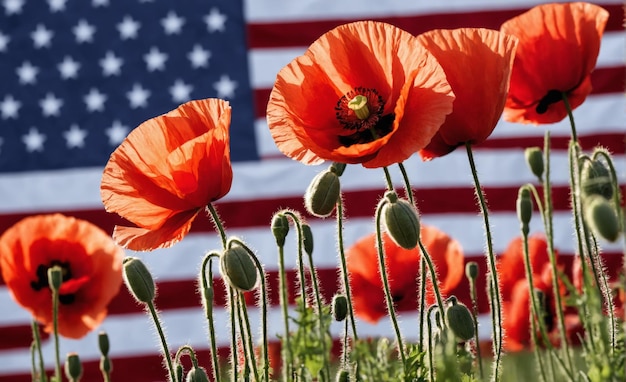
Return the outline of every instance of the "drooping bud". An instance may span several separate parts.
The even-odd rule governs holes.
[[[387,191],[382,209],[382,213],[387,231],[396,244],[405,249],[412,249],[416,247],[419,239],[420,231],[420,226],[417,212],[413,205],[404,199],[398,199],[397,194],[393,191]]]
[[[533,205],[531,196],[531,192],[528,186],[523,186],[519,189],[518,196],[516,203],[517,207],[517,214],[520,225],[524,235],[528,235],[529,231],[529,225],[532,215],[533,209]]]
[[[51,267],[47,269],[49,287],[53,290],[58,291],[60,288],[62,284],[63,280],[63,270],[60,266],[56,265]]]
[[[224,251],[220,258],[220,271],[225,281],[232,287],[240,291],[245,292],[253,290],[257,286],[258,280],[258,272],[255,264],[246,248],[236,244]]]
[[[79,357],[77,353],[68,353],[64,367],[66,376],[70,381],[78,381],[82,376],[83,371],[81,362]]]
[[[186,377],[186,382],[209,382],[209,379],[204,368],[200,367],[192,367],[192,368],[189,372]]]
[[[156,289],[154,281],[150,273],[144,263],[139,258],[133,257],[126,257],[123,262],[123,279],[128,289],[136,300],[143,303],[148,303],[153,301],[155,297]]]
[[[602,196],[594,195],[585,199],[584,206],[584,214],[586,222],[595,234],[602,237],[608,241],[612,242],[616,241],[620,233],[620,225],[616,209],[613,204]]]
[[[276,242],[279,247],[283,247],[285,243],[286,236],[288,235],[289,229],[289,221],[287,217],[282,213],[274,214],[271,225],[272,232],[275,238]]]
[[[339,371],[336,376],[336,382],[348,382],[349,380],[349,373],[347,370],[343,369]]]
[[[308,212],[317,217],[328,217],[333,211],[340,196],[340,183],[339,176],[334,172],[330,170],[325,170],[314,177],[306,191],[304,198],[305,198],[305,206]]]
[[[473,338],[475,333],[474,322],[472,315],[467,307],[454,299],[453,303],[446,308],[446,314],[445,314],[447,325],[454,335],[462,342],[468,341]]]
[[[311,228],[307,223],[301,225],[302,232],[303,238],[303,246],[305,251],[308,255],[312,255],[313,251],[314,242],[313,240],[313,236]]]
[[[329,167],[329,171],[334,172],[338,176],[342,176],[343,172],[345,171],[346,165],[345,163],[333,162]]]
[[[541,181],[544,170],[544,164],[543,153],[539,147],[530,147],[525,149],[525,158],[529,167],[535,176]]]
[[[108,356],[109,348],[109,339],[107,333],[103,331],[99,333],[98,338],[98,343],[100,351],[102,356]]]
[[[348,311],[348,301],[345,295],[341,294],[336,294],[333,298],[332,303],[331,310],[334,320],[339,322],[344,320],[346,318]]]
[[[613,196],[613,188],[609,171],[602,161],[597,159],[595,160],[584,160],[582,165],[581,174],[581,188],[584,196],[599,195],[610,201]]]
[[[465,273],[468,280],[476,280],[478,276],[479,271],[479,267],[476,261],[471,261],[466,264],[465,269]]]

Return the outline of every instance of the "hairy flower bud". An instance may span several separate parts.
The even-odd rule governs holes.
[[[445,316],[446,318],[447,326],[458,339],[463,342],[467,341],[473,338],[475,333],[474,329],[474,320],[468,308],[464,304],[457,302],[455,298],[455,302],[447,307]]]
[[[139,258],[133,257],[127,257],[123,262],[123,276],[125,284],[135,299],[139,302],[148,303],[153,301],[156,293],[156,289],[154,281],[150,273],[144,263]]]
[[[289,220],[283,213],[279,213],[274,215],[271,225],[272,232],[275,238],[276,242],[279,247],[283,247],[285,243],[286,236],[288,235],[289,229]]]
[[[530,147],[525,150],[525,158],[529,167],[535,176],[541,181],[544,170],[544,164],[543,153],[539,147]]]
[[[529,233],[529,225],[532,215],[533,210],[533,206],[530,189],[526,186],[524,186],[519,189],[518,196],[516,203],[517,207],[517,215],[520,222],[521,228],[525,236]]]
[[[66,376],[70,381],[78,381],[82,376],[83,371],[81,362],[79,357],[77,353],[68,353],[64,367]]]
[[[246,248],[239,245],[234,245],[224,251],[220,258],[220,271],[224,279],[230,286],[243,292],[251,291],[257,286],[258,280],[258,272],[255,264]]]
[[[100,351],[102,356],[108,356],[109,348],[110,348],[108,336],[106,332],[100,332],[98,336],[98,343]]]
[[[336,381],[339,382],[348,382],[349,380],[349,373],[347,370],[343,369],[339,371],[336,376]]]
[[[313,252],[313,244],[314,246],[313,236],[311,228],[308,224],[302,224],[301,229],[302,229],[303,241],[303,245],[305,252],[310,256]]]
[[[305,198],[305,206],[308,212],[317,217],[328,217],[333,211],[340,196],[340,183],[339,176],[334,172],[330,170],[325,170],[314,177],[306,191],[304,198]]]
[[[474,261],[471,261],[466,264],[465,269],[465,273],[468,280],[476,280],[478,276],[479,270],[479,268],[478,263]]]
[[[209,382],[209,379],[204,368],[200,367],[192,367],[192,368],[187,375],[185,381],[188,382]]]
[[[420,233],[420,226],[417,212],[413,205],[404,199],[398,199],[394,191],[388,191],[385,196],[384,204],[382,208],[382,212],[387,232],[397,245],[406,249],[414,249],[417,245]]]
[[[609,171],[603,162],[599,160],[584,160],[582,165],[581,174],[581,188],[584,196],[599,195],[608,200],[613,197],[613,188]]]
[[[595,234],[602,237],[608,241],[612,242],[616,241],[620,233],[620,225],[617,213],[613,204],[602,196],[594,195],[585,199],[584,206],[584,214],[585,220]]]
[[[333,298],[331,307],[332,315],[335,321],[341,322],[346,318],[348,311],[348,301],[345,295],[341,294],[336,294]]]

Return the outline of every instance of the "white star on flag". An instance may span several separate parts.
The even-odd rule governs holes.
[[[84,101],[86,104],[88,112],[100,111],[104,111],[104,104],[107,99],[107,96],[99,91],[98,89],[92,88],[88,94],[84,97]]]
[[[66,140],[66,144],[68,148],[80,148],[84,147],[85,142],[84,142],[87,135],[87,130],[81,129],[78,125],[74,124],[68,130],[63,132],[63,135]]]
[[[181,79],[177,79],[173,85],[169,90],[172,97],[172,101],[175,103],[183,103],[191,99],[190,94],[193,90],[193,86],[185,83]]]
[[[33,40],[35,48],[49,47],[54,33],[50,30],[46,28],[43,24],[38,24],[35,30],[31,33],[31,37]]]
[[[18,14],[22,12],[22,8],[24,5],[24,0],[6,0],[2,3],[5,9],[5,13],[7,16],[12,15]]]
[[[19,107],[20,108],[22,103],[17,100],[11,95],[7,95],[1,103],[0,101],[0,111],[3,119],[7,119],[11,118],[16,119],[18,116]]]
[[[144,55],[144,59],[146,63],[147,70],[151,72],[159,70],[165,70],[165,63],[168,59],[168,55],[162,52],[156,47],[152,47],[148,54]]]
[[[119,120],[115,120],[111,126],[107,128],[105,132],[109,139],[109,144],[112,146],[116,146],[120,144],[125,138],[129,132],[129,128],[121,123]]]
[[[120,38],[124,40],[137,38],[139,29],[141,25],[130,16],[125,16],[121,23],[117,24],[117,28],[120,34]]]
[[[150,92],[142,87],[141,85],[136,83],[131,90],[132,91],[127,92],[127,97],[129,100],[131,108],[135,109],[138,108],[147,106],[147,100],[150,96]]]
[[[209,14],[204,17],[204,20],[207,25],[209,32],[214,33],[212,32],[218,31],[223,32],[225,28],[225,23],[227,19],[226,15],[221,13],[217,8],[212,8]]]
[[[60,71],[62,79],[67,79],[76,78],[78,71],[80,67],[80,63],[79,63],[69,56],[65,56],[63,61],[58,65],[58,70]]]
[[[22,141],[25,145],[28,152],[43,151],[43,145],[46,139],[45,135],[40,133],[36,128],[32,127],[29,130],[28,134],[22,136]]]
[[[195,69],[200,68],[204,68],[208,67],[208,61],[211,56],[211,52],[206,50],[200,45],[196,44],[193,48],[191,52],[189,52],[187,56],[190,61],[193,68]]]
[[[0,31],[0,52],[5,52],[7,48],[7,46],[10,40],[10,38],[9,36],[4,34]]]
[[[40,100],[39,104],[42,109],[42,113],[45,117],[54,116],[58,116],[60,112],[60,108],[63,106],[63,101],[55,96],[55,95],[51,93],[47,93],[44,99]]]
[[[39,69],[31,64],[28,60],[21,65],[21,66],[16,69],[17,74],[19,78],[19,82],[22,84],[36,84],[36,77],[39,73]]]
[[[169,35],[177,34],[181,33],[182,28],[185,23],[185,19],[179,16],[174,12],[169,12],[166,17],[161,20],[161,24],[166,34]]]
[[[123,63],[123,59],[115,55],[112,51],[108,51],[103,59],[101,59],[99,63],[102,68],[103,74],[106,78],[106,76],[121,75],[121,67]]]
[[[87,22],[86,20],[82,19],[78,23],[73,29],[73,31],[77,43],[93,42],[93,36],[96,31],[95,27]]]
[[[236,82],[230,79],[229,75],[222,75],[219,80],[219,81],[214,83],[213,87],[217,92],[217,98],[230,99],[234,98],[235,94],[235,90],[237,86]]]

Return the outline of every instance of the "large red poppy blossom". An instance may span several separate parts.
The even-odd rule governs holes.
[[[104,170],[101,186],[101,197],[107,211],[117,213],[138,227],[116,226],[112,237],[121,245],[134,250],[151,250],[170,246],[179,241],[188,233],[195,218],[208,204],[226,195],[230,189],[232,181],[232,172],[229,148],[229,129],[231,117],[231,109],[227,101],[216,99],[207,99],[188,102],[166,114],[148,120],[135,129],[112,154]]]
[[[46,332],[51,332],[53,328],[52,315],[52,294],[48,284],[47,269],[54,266],[60,266],[63,271],[63,281],[59,293],[58,330],[60,335],[70,338],[81,338],[100,324],[106,316],[108,304],[118,292],[122,282],[122,261],[124,254],[122,249],[116,245],[108,234],[89,222],[58,214],[33,216],[23,219],[4,232],[0,239],[0,267],[5,281],[13,298],[33,315],[34,319],[42,324]]]
[[[482,143],[490,136],[502,113],[508,91],[510,75],[518,39],[509,35],[492,30],[475,28],[463,28],[452,30],[433,30],[418,36],[418,40],[433,54],[442,66],[449,82],[456,97],[453,104],[453,110],[432,140],[420,153],[421,159],[428,160],[448,154],[459,146],[467,143],[476,144]]]
[[[404,160],[427,145],[452,109],[454,97],[443,70],[435,58],[409,33],[391,25],[380,22],[362,21],[340,26],[324,34],[310,46],[303,56],[298,57],[279,72],[267,108],[267,120],[271,134],[279,150],[289,157],[307,164],[318,164],[326,160],[344,163],[359,163],[370,168],[387,166]]]
[[[375,323],[387,314],[387,310],[381,277],[378,268],[378,256],[376,246],[376,234],[371,234],[356,242],[346,253],[348,271],[350,275],[353,308],[356,315],[367,322]],[[418,307],[418,281],[420,262],[420,252],[418,248],[410,250],[405,249],[395,244],[387,234],[383,232],[383,237],[385,253],[385,263],[391,292],[397,311],[415,311]],[[457,286],[463,278],[464,270],[464,257],[460,244],[443,232],[434,227],[421,225],[421,240],[428,251],[437,269],[439,286],[442,294],[446,294]],[[432,293],[432,284],[429,280],[428,287],[428,303],[435,302]]]
[[[567,116],[566,105],[561,99],[564,92],[572,109],[582,104],[592,89],[590,75],[596,64],[602,36],[609,14],[606,10],[596,5],[582,2],[575,3],[549,4],[540,5],[522,14],[507,21],[501,27],[501,31],[515,36],[520,39],[512,71],[510,88],[504,111],[504,118],[512,122],[541,124],[559,122]]]

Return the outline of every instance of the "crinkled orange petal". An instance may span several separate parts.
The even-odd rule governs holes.
[[[575,3],[551,4],[540,5],[504,23],[501,27],[501,31],[515,36],[520,40],[512,72],[510,89],[504,112],[504,118],[512,122],[541,124],[558,122],[568,115],[563,101],[552,103],[544,113],[538,113],[536,109],[541,99],[551,90],[555,90],[566,93],[571,107],[575,108],[583,102],[591,90],[590,74],[595,67],[601,40],[609,13],[599,6],[582,2]]]
[[[510,75],[517,43],[517,38],[492,30],[477,28],[462,28],[453,30],[433,30],[418,36],[418,40],[434,55],[443,68],[456,97],[453,104],[453,112],[448,116],[431,143],[419,153],[426,160],[449,153],[457,147],[466,143],[477,144],[481,143],[489,137],[496,125],[502,113],[508,91]]]
[[[430,139],[440,124],[433,128],[431,121],[437,123],[438,115],[447,109],[438,103],[448,103],[451,109],[451,94],[443,73],[436,61],[423,52],[409,33],[388,24],[370,21],[342,25],[325,34],[312,44],[304,55],[297,58],[279,72],[267,107],[267,119],[271,134],[279,150],[288,156],[307,164],[316,164],[329,160],[345,163],[361,163],[369,167],[379,167],[404,160]],[[339,143],[339,137],[348,133],[336,118],[335,108],[341,97],[357,87],[373,89],[382,97],[385,103],[383,115],[395,113],[392,132],[371,142],[354,144],[347,147]],[[421,110],[426,114],[433,112],[437,115],[420,116],[418,125],[403,126],[401,137],[394,137],[401,129],[402,114],[408,102],[422,108],[411,112],[418,115]],[[414,88],[419,86],[429,87],[421,92]],[[406,100],[412,96],[423,99]]]

